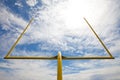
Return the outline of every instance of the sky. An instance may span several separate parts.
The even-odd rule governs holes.
[[[23,30],[32,18],[34,19],[30,26],[11,54],[11,56],[56,56],[58,53],[58,51],[61,51],[62,55],[65,56],[109,56],[88,26],[82,17],[85,17],[89,22],[115,58],[116,59],[108,60],[63,60],[63,80],[120,80],[120,53],[119,55],[120,49],[120,22],[119,24],[120,18],[120,0],[0,0],[0,79],[3,80],[15,80],[13,79],[20,80],[57,80],[57,60],[5,60],[4,57],[7,53],[18,37]]]

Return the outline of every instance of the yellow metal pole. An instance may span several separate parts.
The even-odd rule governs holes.
[[[17,44],[25,32],[33,20],[33,18],[32,18],[26,27],[20,35],[16,41],[12,46],[9,51],[5,57],[6,58],[9,56]]]
[[[57,61],[58,59],[57,71],[57,80],[62,80],[62,57],[61,52],[58,52]]]
[[[112,55],[103,42],[100,38],[92,27],[89,23],[85,17],[84,19],[88,25],[89,27],[95,35],[102,45],[106,51],[110,56],[112,58],[114,57]]]
[[[10,56],[3,58],[6,59],[30,59],[39,60],[37,59],[46,60],[56,60],[57,58],[57,56]],[[78,60],[82,59],[80,60],[91,59],[114,59],[114,57],[106,56],[85,56],[81,57],[77,56],[79,57],[75,56],[62,56],[62,60]]]

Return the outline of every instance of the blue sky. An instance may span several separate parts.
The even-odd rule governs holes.
[[[99,42],[91,31],[88,26],[83,19],[84,16],[90,23],[103,41],[106,45],[112,54],[116,58],[113,60],[85,60],[63,61],[63,80],[80,80],[78,79],[85,80],[120,80],[120,54],[119,56],[120,48],[120,22],[119,24],[120,18],[120,0],[0,0],[0,76],[1,80],[14,80],[12,79],[21,80],[40,80],[38,79],[47,80],[56,80],[57,64],[56,60],[51,61],[47,60],[46,61],[42,60],[8,60],[2,59],[7,53],[12,45],[23,30],[26,26],[31,18],[34,17],[34,21],[31,23],[30,27],[20,41],[13,51],[11,55],[24,56],[53,56],[57,55],[58,51],[61,51],[62,55],[67,56],[106,56],[108,55],[103,48]]]

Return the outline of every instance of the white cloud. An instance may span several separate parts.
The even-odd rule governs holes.
[[[86,17],[91,24],[102,39],[109,48],[111,47],[110,44],[117,44],[115,43],[111,43],[111,40],[116,39],[114,38],[119,37],[119,34],[116,34],[116,37],[112,37],[115,35],[115,31],[117,30],[116,23],[118,20],[119,12],[119,8],[117,3],[115,2],[105,0],[101,0],[97,1],[93,0],[89,1],[90,0],[79,0],[71,1],[73,0],[58,1],[57,3],[54,1],[43,0],[43,5],[32,10],[31,15],[35,16],[35,20],[31,27],[28,31],[27,34],[29,34],[29,36],[25,36],[20,43],[20,44],[29,43],[43,42],[42,41],[47,42],[40,48],[47,49],[52,49],[51,46],[47,46],[50,45],[54,45],[53,48],[55,50],[64,50],[62,51],[68,50],[68,51],[72,49],[72,50],[76,51],[77,49],[81,48],[81,50],[88,47],[89,45],[89,48],[87,49],[93,48],[102,49],[102,47],[94,35],[90,30],[88,27],[88,26],[83,19],[83,17]],[[78,47],[76,47],[72,45],[76,45]],[[110,7],[113,5],[114,5],[112,8]]]
[[[48,52],[36,51],[29,51],[25,49],[24,50],[18,49],[14,49],[11,55],[14,56],[53,56],[53,53],[52,52]],[[55,56],[55,55],[54,54],[54,56]]]
[[[10,31],[15,30],[13,28],[15,27],[12,25],[16,25],[20,27],[20,28],[26,26],[27,22],[17,15],[13,13],[10,11],[9,12],[9,8],[5,7],[4,5],[0,5],[1,6],[0,13],[1,11],[0,15],[1,19],[0,17],[0,24],[1,24],[3,29],[6,30],[12,30]],[[16,29],[18,29],[17,26]],[[22,23],[22,24],[21,25],[21,23]]]
[[[3,51],[7,52],[7,51],[10,47],[11,45],[16,39],[18,35],[19,34],[20,34],[24,27],[25,27],[27,23],[28,22],[22,19],[22,18],[15,14],[10,11],[9,8],[6,7],[2,4],[0,4],[1,9],[0,10],[1,14],[0,12],[0,25],[2,26],[0,26],[3,30],[7,31],[9,32],[7,32],[2,35],[1,36],[0,40],[1,44],[0,49],[1,47],[0,52],[5,52]],[[19,27],[16,27],[17,26]]]
[[[23,5],[20,1],[16,1],[18,2],[15,2],[15,5],[19,7],[23,7]]]
[[[0,63],[1,64],[0,67],[3,68],[4,68],[2,71],[1,69],[0,72],[0,76],[2,79],[3,80],[11,80],[15,79],[20,80],[38,80],[40,79],[45,80],[47,79],[52,80],[56,80],[56,76],[53,75],[56,75],[56,71],[55,68],[53,69],[50,68],[49,61],[45,61],[39,60],[40,61],[35,60],[37,61],[29,60],[30,61],[26,60],[27,61],[23,60],[9,60],[9,64],[7,63]],[[8,71],[8,72],[5,70],[4,70],[5,69],[9,70]]]
[[[87,70],[80,71],[79,73],[70,74],[66,74],[62,77],[65,77],[62,79],[76,80],[81,80],[79,79],[84,80],[119,80],[120,78],[119,73],[120,75],[120,71],[118,71],[120,68],[119,66],[111,66],[113,67],[108,67],[95,69]]]
[[[113,27],[114,23],[117,22],[119,14],[116,16],[117,12],[119,12],[117,3],[116,6],[114,1],[114,3],[111,2],[113,1],[98,1],[96,2],[95,0],[89,1],[87,3],[87,0],[83,1],[78,1],[73,2],[72,0],[68,1],[58,1],[57,4],[54,0],[49,6],[43,5],[42,8],[37,7],[38,11],[37,12],[33,14],[31,11],[31,13],[36,16],[35,19],[35,20],[31,27],[23,38],[20,42],[19,44],[29,43],[35,43],[44,41],[48,44],[45,44],[40,48],[45,49],[49,49],[52,47],[47,45],[51,44],[49,45],[54,45],[52,49],[55,49],[56,46],[56,50],[60,49],[61,50],[72,50],[76,51],[78,49],[82,50],[83,49],[88,46],[92,46],[87,49],[89,49],[97,46],[99,50],[100,49],[103,47],[97,45],[100,45],[94,36],[90,31],[85,22],[82,18],[85,15],[91,23],[95,25],[94,27],[101,37],[105,37],[104,41],[107,43],[112,44],[114,44],[120,46],[116,43],[116,39],[113,43],[109,43],[114,39],[114,37],[111,37],[115,34],[114,31],[118,29],[115,27]],[[7,8],[1,8],[1,10],[2,14],[0,14],[1,18],[0,20],[2,25],[3,25],[3,29],[8,30],[14,30],[13,27],[13,23],[14,23],[21,26],[21,27],[26,26],[27,23],[21,18],[16,15],[12,14]],[[109,7],[114,4],[115,6],[112,9]],[[18,28],[16,28],[15,32],[21,30]],[[113,34],[108,36],[108,34],[110,34],[112,29],[113,29],[112,33]],[[101,21],[102,17],[101,16],[106,19]],[[115,38],[117,37],[120,35],[118,34],[117,33]],[[109,18],[112,14],[112,19],[109,19]],[[7,16],[8,14],[7,18],[4,18],[6,14]],[[98,22],[100,27],[98,27],[97,28]],[[43,3],[46,3],[46,1],[43,1]],[[82,5],[85,3],[86,3],[86,5]],[[105,6],[100,6],[103,4]],[[110,10],[112,11],[108,12],[106,12]],[[76,45],[76,47],[74,46],[72,45]],[[90,12],[89,13],[89,14],[86,13]],[[105,15],[107,14],[109,14],[109,15]],[[88,9],[90,8],[91,10]],[[18,24],[21,23],[23,24]],[[109,24],[109,27],[106,26],[108,26]],[[105,31],[102,30],[104,29]]]
[[[83,17],[86,17],[93,26],[97,32],[100,36],[101,37],[106,39],[110,41],[112,36],[108,35],[110,34],[112,30],[114,30],[113,33],[118,29],[115,27],[113,27],[117,21],[118,19],[119,14],[117,16],[116,13],[119,13],[119,8],[115,6],[118,6],[117,4],[115,5],[115,2],[103,0],[99,1],[91,0],[93,1],[83,0],[76,0],[74,1],[70,0],[64,1],[60,1],[56,3],[53,1],[43,0],[43,4],[42,7],[39,8],[39,7],[35,9],[35,11],[31,12],[35,18],[35,22],[33,26],[29,30],[28,34],[30,34],[30,39],[26,40],[25,43],[28,41],[31,42],[40,42],[41,40],[44,41],[49,42],[55,46],[59,44],[61,44],[61,46],[64,42],[64,46],[68,47],[70,46],[66,45],[68,42],[75,43],[75,39],[69,39],[68,35],[72,37],[78,36],[77,44],[80,44],[77,46],[79,47],[81,46],[80,43],[83,43],[83,41],[78,41],[84,37],[86,37],[89,39],[84,42],[86,44],[83,45],[90,45],[88,44],[98,45],[96,46],[100,45],[94,36],[94,35],[89,29],[87,26],[88,26],[83,19]],[[49,4],[49,6],[48,6],[44,4]],[[110,7],[113,5],[114,5],[112,8]],[[112,20],[111,18],[110,16],[112,16]],[[105,15],[108,14],[110,15]],[[114,11],[115,10],[117,11]]]
[[[31,7],[36,5],[37,4],[37,0],[26,0],[26,2],[30,7],[31,5]]]

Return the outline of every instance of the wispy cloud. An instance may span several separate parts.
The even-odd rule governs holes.
[[[17,6],[21,8],[22,6],[23,8],[23,4],[19,1],[16,1],[15,4]]]
[[[36,5],[38,1],[39,0],[26,0],[26,2],[30,7],[31,5],[31,7]]]
[[[113,66],[115,67],[108,67],[102,68],[104,67],[95,69],[81,71],[81,72],[73,74],[68,74],[64,75],[64,79],[75,80],[80,80],[78,79],[87,80],[119,80],[120,79],[119,75],[120,71],[118,71],[120,68],[117,66]]]
[[[117,45],[116,43],[113,43],[110,42],[114,40],[114,42],[117,40],[119,43],[119,39],[117,39],[115,39],[119,37],[119,33],[115,33],[117,32],[115,31],[119,29],[116,24],[117,24],[119,14],[119,5],[116,3],[117,1],[112,2],[112,1],[101,0],[96,2],[95,0],[89,1],[86,0],[82,1],[77,1],[79,0],[74,1],[70,0],[62,1],[49,1],[43,0],[42,3],[43,3],[42,6],[34,8],[33,7],[33,11],[30,13],[35,17],[35,21],[31,27],[28,31],[29,36],[24,37],[22,41],[20,43],[29,43],[41,42],[45,42],[43,46],[39,46],[43,49],[52,49],[52,47],[53,47],[54,51],[56,46],[56,50],[61,50],[63,51],[68,50],[68,51],[72,49],[72,51],[77,51],[77,50],[85,48],[89,49],[94,47],[95,48],[102,49],[102,48],[92,32],[90,30],[88,27],[88,26],[83,19],[83,17],[86,17],[88,20],[93,26],[96,31],[108,47],[110,49],[111,45],[113,46],[114,44]],[[113,5],[114,5],[112,8],[110,7]],[[50,46],[50,45],[54,45],[54,46]],[[87,48],[88,46],[91,48]],[[115,37],[112,36],[116,35],[115,36]]]
[[[3,35],[0,36],[1,38],[0,37],[1,44],[0,49],[1,47],[0,52],[4,51],[2,52],[6,51],[5,52],[9,49],[7,48],[10,48],[11,44],[14,42],[18,35],[18,33],[19,35],[25,26],[26,26],[27,22],[28,21],[23,20],[21,16],[20,18],[18,15],[11,12],[8,7],[6,7],[2,4],[0,4],[1,9],[0,10],[1,14],[0,12],[0,28],[6,32],[3,32]]]
[[[55,80],[56,76],[52,76],[56,74],[55,69],[53,70],[50,69],[50,66],[47,65],[49,65],[49,61],[39,61],[35,60],[37,61],[30,60],[32,61],[28,60],[30,61],[18,60],[9,60],[9,64],[7,63],[0,63],[1,64],[0,67],[1,68],[0,71],[0,76],[2,80],[9,80],[7,79],[11,80],[15,79],[20,80],[40,80],[38,79],[47,80],[45,79]],[[2,69],[4,70],[1,70]]]

